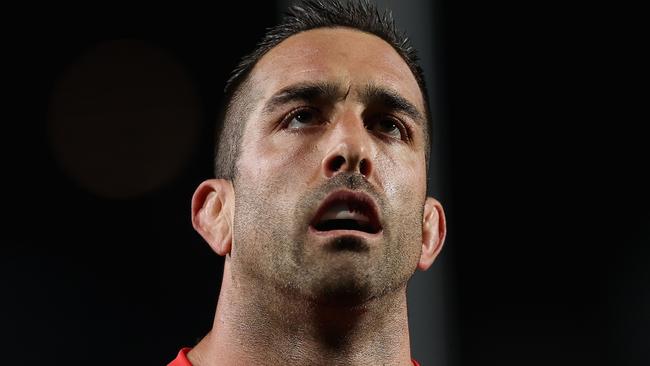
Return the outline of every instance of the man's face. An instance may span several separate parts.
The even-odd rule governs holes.
[[[426,190],[424,102],[418,85],[408,66],[390,45],[376,36],[345,28],[323,29],[301,32],[285,40],[265,55],[252,70],[249,96],[253,100],[249,118],[246,123],[237,170],[232,257],[233,270],[259,280],[261,285],[320,302],[345,302],[360,303],[403,287],[415,270],[422,248],[422,213]]]

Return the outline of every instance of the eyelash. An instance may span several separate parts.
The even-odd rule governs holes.
[[[303,129],[288,129],[287,127],[289,124],[299,113],[307,111],[308,112],[312,112],[318,115],[321,112],[317,109],[312,107],[306,107],[303,106],[292,109],[286,115],[281,121],[279,125],[280,128],[289,131],[293,133],[304,133]],[[388,117],[395,125],[399,130],[402,135],[402,139],[399,141],[407,142],[411,142],[411,133],[410,129],[407,125],[397,118],[389,114],[380,117]],[[379,133],[380,138],[384,139],[393,140],[397,140],[385,134]]]
[[[285,117],[284,116],[280,123],[280,128],[286,129],[286,128],[293,118],[297,116],[299,113],[304,112],[312,112],[318,115],[320,112],[319,110],[311,107],[306,107],[302,106],[293,109],[289,111]]]
[[[402,137],[401,141],[407,142],[411,142],[411,133],[410,129],[407,124],[403,123],[400,119],[389,114],[380,117],[376,123],[380,123],[382,118],[389,119],[399,130]],[[390,137],[385,134],[379,134],[383,137],[394,139]]]

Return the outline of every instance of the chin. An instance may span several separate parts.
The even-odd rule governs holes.
[[[318,275],[314,277],[315,282],[312,282],[312,292],[317,302],[324,305],[339,306],[350,306],[363,304],[375,295],[376,286],[373,285],[373,279],[377,276],[368,265],[367,261],[358,258],[359,254],[350,251],[334,255],[333,262],[325,263]]]
[[[328,240],[326,247],[330,252],[347,252],[345,251],[353,252],[366,253],[370,251],[370,246],[367,239],[363,237],[352,235],[342,235],[344,236],[334,237]]]
[[[366,302],[372,298],[372,292],[368,284],[364,284],[351,280],[338,282],[336,283],[324,283],[323,286],[317,289],[317,293],[315,298],[317,303],[321,305],[336,307],[347,307],[363,305]]]

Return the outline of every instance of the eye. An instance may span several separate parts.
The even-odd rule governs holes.
[[[315,124],[319,122],[318,117],[318,111],[308,108],[302,108],[296,110],[292,112],[286,117],[285,121],[285,125],[287,129],[298,129],[308,127]]]
[[[406,133],[401,125],[399,121],[389,117],[383,117],[377,121],[373,127],[376,131],[380,133],[396,139],[403,140],[407,139]]]

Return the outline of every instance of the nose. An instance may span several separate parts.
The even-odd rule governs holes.
[[[360,174],[366,178],[369,178],[373,171],[372,153],[373,149],[373,145],[367,130],[360,118],[353,117],[339,122],[331,140],[331,147],[325,156],[322,162],[322,169],[324,174],[327,178],[331,178],[337,174],[343,172]]]

